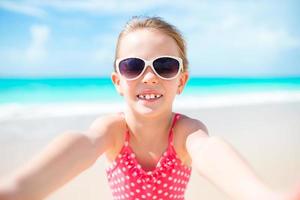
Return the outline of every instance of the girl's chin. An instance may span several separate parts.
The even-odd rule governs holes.
[[[160,109],[159,108],[144,106],[138,105],[140,106],[138,106],[136,111],[142,114],[151,114],[159,112]]]
[[[137,105],[134,110],[135,110],[135,112],[141,115],[146,116],[154,116],[159,114],[163,111],[161,106],[151,106],[141,105]]]
[[[149,102],[141,100],[135,101],[131,101],[130,104],[127,104],[127,109],[131,110],[132,112],[142,116],[148,116],[148,117],[152,116],[156,116],[168,111],[169,109],[171,112],[172,108],[166,108],[166,106],[161,99],[158,100],[153,102]]]

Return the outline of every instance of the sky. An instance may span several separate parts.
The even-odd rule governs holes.
[[[172,0],[127,0],[88,0],[82,1],[76,0],[0,0],[0,77],[92,77],[109,76],[112,70],[114,58],[115,44],[119,33],[127,21],[133,16],[143,15],[150,16],[159,16],[177,27],[182,33],[187,43],[190,74],[194,76],[204,76],[249,77],[300,76],[300,3],[296,0],[277,1],[251,0],[219,0]]]

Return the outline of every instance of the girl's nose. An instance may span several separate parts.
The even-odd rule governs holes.
[[[147,67],[144,73],[142,80],[144,83],[151,84],[156,84],[158,82],[158,78],[156,74],[153,71],[150,66],[147,66]]]

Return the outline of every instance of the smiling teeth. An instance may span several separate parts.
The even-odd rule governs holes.
[[[147,94],[145,95],[138,95],[138,98],[142,99],[146,99],[147,100],[160,98],[162,95],[160,94]]]

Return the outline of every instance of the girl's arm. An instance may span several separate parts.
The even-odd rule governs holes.
[[[0,200],[9,199],[20,200],[18,199],[27,200],[25,199],[36,200],[42,199],[66,183],[93,164],[100,155],[104,153],[109,146],[110,140],[111,140],[109,132],[112,120],[100,119],[94,123],[87,132],[66,132],[59,136],[52,142],[39,154],[32,160],[13,174],[4,182],[0,184]]]
[[[218,137],[209,137],[202,129],[188,135],[186,144],[188,153],[192,159],[193,165],[199,173],[214,184],[233,199],[240,200],[284,200],[282,199],[288,200],[283,195],[272,190],[260,180],[248,164],[238,153],[234,148],[222,139]]]

